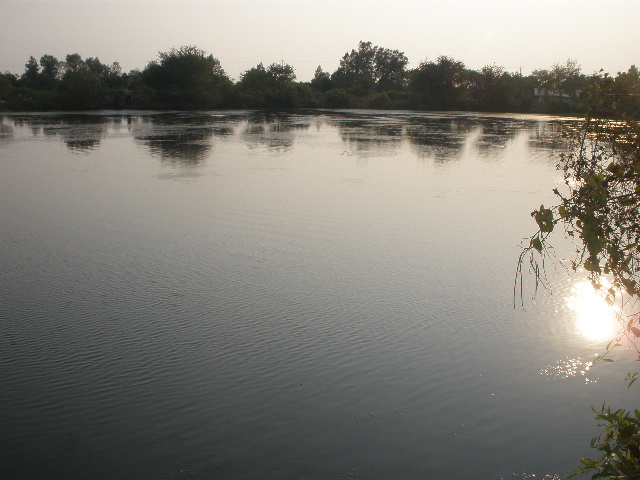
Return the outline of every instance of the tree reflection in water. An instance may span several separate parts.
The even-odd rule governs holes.
[[[149,148],[151,154],[159,157],[164,161],[186,165],[198,165],[209,155],[213,145],[212,137],[233,134],[233,127],[228,124],[228,119],[222,119],[218,116],[181,114],[179,115],[162,115],[142,117],[132,127],[132,132],[135,140]]]

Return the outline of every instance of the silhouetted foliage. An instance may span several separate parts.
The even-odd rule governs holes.
[[[632,412],[621,409],[613,411],[607,406],[603,404],[599,412],[593,408],[597,420],[603,422],[598,425],[603,428],[603,434],[592,439],[590,446],[601,453],[601,457],[597,459],[586,457],[581,459],[582,466],[576,468],[569,477],[595,472],[591,479],[606,478],[618,480],[637,480],[640,476],[640,410],[636,409]]]
[[[444,110],[461,108],[464,97],[468,90],[468,75],[463,62],[455,60],[446,56],[439,56],[435,62],[422,62],[416,69],[411,72],[409,85],[411,90],[417,94],[422,108],[438,110]]]
[[[20,77],[5,73],[2,108],[15,110],[97,108],[209,109],[214,108],[284,108],[307,107],[500,111],[546,113],[572,113],[581,108],[588,85],[606,75],[583,75],[578,64],[572,60],[536,71],[527,77],[507,71],[500,65],[487,65],[479,71],[467,69],[463,62],[446,56],[440,56],[434,61],[423,61],[413,70],[408,69],[408,58],[401,51],[380,47],[369,42],[360,41],[357,48],[345,53],[333,73],[325,72],[319,65],[311,82],[297,82],[294,67],[283,62],[266,66],[262,63],[245,71],[235,84],[229,79],[218,60],[198,47],[185,46],[161,53],[142,70],[122,71],[118,62],[103,64],[96,56],[83,60],[78,53],[68,54],[63,62],[50,55],[42,55],[39,64],[35,57],[30,57]],[[638,75],[637,69],[616,76],[617,85],[635,81]],[[82,86],[75,95],[71,84]],[[86,72],[75,76],[68,74]]]
[[[266,96],[270,81],[270,77],[262,63],[261,63],[243,73],[237,87],[245,97],[245,101],[248,106],[259,106],[264,104],[266,100]]]
[[[396,90],[402,89],[405,85],[407,76],[407,72],[406,67],[408,63],[408,59],[403,52],[396,50],[391,50],[386,48],[376,47],[374,59],[374,67],[373,71],[377,84],[377,89],[381,91]]]
[[[13,83],[8,75],[0,74],[0,102],[6,98],[10,95],[13,89]]]
[[[333,83],[331,79],[331,75],[327,72],[324,72],[320,65],[318,66],[315,72],[314,77],[311,81],[311,87],[321,92],[326,92],[333,88]]]
[[[21,78],[21,85],[30,88],[38,88],[38,79],[40,68],[37,61],[35,57],[31,56],[25,65],[25,70]]]
[[[238,84],[238,89],[242,96],[242,101],[244,106],[262,108],[291,108],[299,105],[299,92],[294,83],[296,77],[293,67],[287,64],[271,64],[266,70],[262,62],[256,66],[244,72]]]
[[[494,64],[484,66],[481,70],[478,75],[474,76],[479,104],[483,110],[501,112],[508,111],[510,106],[513,102],[515,92],[513,87],[512,76],[501,66]]]
[[[39,75],[39,86],[45,90],[54,91],[59,81],[62,72],[63,64],[51,55],[43,55],[40,60],[41,71]]]
[[[81,67],[85,66],[80,55],[76,53],[72,54],[68,54],[65,59],[66,69],[68,71],[77,72]]]
[[[372,45],[372,43],[360,41],[357,50],[353,49],[342,57],[339,67],[330,78],[337,88],[352,89],[356,94],[364,95],[375,87],[382,91],[404,87],[407,74],[406,67],[408,63],[408,59],[402,52]]]
[[[75,70],[68,70],[63,77],[60,86],[60,96],[61,106],[67,109],[73,110],[96,109],[102,107],[105,101],[103,86],[98,76],[87,68],[79,68]]]
[[[344,55],[340,61],[340,66],[332,76],[332,79],[338,88],[352,88],[356,86],[365,87],[374,85],[374,67],[373,63],[375,55],[375,47],[369,42],[364,42],[360,41],[358,46],[358,50],[352,50]]]
[[[533,76],[537,77],[539,85],[545,95],[549,96],[554,95],[565,95],[572,100],[576,100],[578,96],[588,85],[586,81],[587,77],[581,73],[581,69],[575,60],[570,59],[564,64],[554,64],[549,70],[543,69],[533,71]]]
[[[159,61],[153,61],[149,63],[142,73],[143,82],[154,91],[153,98],[154,103],[173,108],[214,108],[223,105],[225,91],[231,83],[217,59],[198,48],[193,46],[183,46],[181,48],[159,53]]]

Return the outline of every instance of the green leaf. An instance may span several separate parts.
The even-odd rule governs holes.
[[[549,233],[553,231],[554,225],[553,212],[549,209],[545,209],[542,204],[539,211],[535,212],[535,220],[539,227],[541,232],[545,233]]]
[[[558,212],[561,218],[565,218],[567,213],[567,211],[565,207],[564,206],[560,206],[558,210]]]
[[[531,246],[537,250],[540,254],[542,252],[543,246],[541,240],[540,241],[539,237],[534,237],[531,241]]]
[[[625,288],[625,289],[629,295],[633,295],[635,292],[636,286],[636,282],[633,280],[624,278],[620,280],[622,281],[621,282]]]

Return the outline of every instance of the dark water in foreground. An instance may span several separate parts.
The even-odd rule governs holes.
[[[567,302],[580,278],[552,272],[554,294],[526,295],[526,311],[513,308],[513,279],[520,242],[535,226],[528,213],[542,202],[549,204],[560,179],[554,168],[563,145],[558,135],[573,123],[555,118],[362,112],[326,112],[269,115],[252,112],[204,114],[7,115],[0,136],[0,477],[10,479],[341,479],[516,479],[567,474],[588,451],[588,440],[598,432],[589,408],[606,400],[616,406],[634,406],[622,378],[630,361],[584,370],[609,339],[578,328],[582,313]]]

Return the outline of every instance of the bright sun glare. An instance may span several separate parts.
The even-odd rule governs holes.
[[[592,340],[605,340],[610,339],[616,334],[616,308],[608,304],[603,297],[601,293],[595,290],[589,281],[583,281],[575,285],[572,289],[572,294],[567,300],[568,306],[575,312],[577,319],[577,327],[581,334]]]

